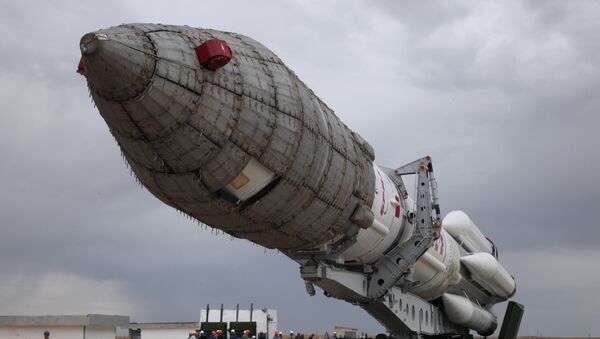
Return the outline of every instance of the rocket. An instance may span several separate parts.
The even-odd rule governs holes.
[[[271,51],[251,38],[235,33],[160,24],[125,24],[83,35],[80,42],[81,58],[77,71],[84,75],[94,102],[139,182],[160,200],[200,222],[237,238],[245,239],[267,248],[277,249],[301,265],[308,291],[316,284],[328,295],[361,305],[393,333],[415,328],[409,318],[391,315],[385,308],[403,307],[390,301],[395,291],[425,308],[418,331],[425,334],[438,334],[473,329],[482,334],[492,334],[498,324],[490,306],[514,295],[517,289],[514,279],[498,261],[496,247],[462,211],[451,212],[442,220],[422,218],[433,225],[430,241],[390,284],[381,262],[395,252],[404,253],[418,232],[418,202],[406,194],[391,174],[393,170],[374,164],[375,152],[369,143],[349,127]],[[338,275],[309,272],[311,265],[322,265]],[[430,157],[421,160],[420,169],[431,169]],[[378,292],[369,293],[367,286],[384,285]],[[417,322],[413,305],[412,321]]]

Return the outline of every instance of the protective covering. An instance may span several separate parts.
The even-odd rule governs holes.
[[[349,219],[358,205],[372,206],[374,190],[373,150],[362,138],[350,130],[276,55],[254,40],[239,34],[177,26],[134,24],[116,27],[87,34],[81,40],[84,70],[93,99],[137,177],[146,188],[162,201],[202,222],[239,238],[245,238],[264,246],[286,250],[313,248],[357,234],[360,226]],[[215,71],[201,66],[194,48],[211,39],[224,40],[233,53],[231,61]],[[244,191],[243,185],[253,185]]]

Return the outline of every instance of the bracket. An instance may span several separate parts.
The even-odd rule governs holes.
[[[431,246],[434,240],[440,236],[441,222],[437,185],[433,172],[431,157],[427,156],[394,170],[389,175],[400,193],[403,200],[408,199],[408,193],[402,179],[403,175],[417,174],[417,181],[415,227],[413,234],[406,242],[394,248],[374,264],[373,272],[370,278],[367,295],[371,298],[379,298],[386,294],[390,288],[396,285],[404,275],[411,272],[411,267]],[[405,290],[409,290],[412,285],[407,279],[403,285]],[[434,209],[436,213],[435,219],[431,214]]]

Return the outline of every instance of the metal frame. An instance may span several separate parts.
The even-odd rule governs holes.
[[[441,221],[437,190],[437,184],[435,180],[431,158],[427,156],[392,171],[389,176],[396,185],[403,200],[408,199],[408,193],[402,179],[403,175],[417,174],[417,182],[415,228],[412,237],[407,241],[391,250],[374,265],[368,291],[369,298],[381,298],[391,287],[397,285],[402,277],[406,278],[400,283],[404,292],[408,291],[415,284],[410,279],[411,267],[431,246],[434,240],[440,237]],[[436,211],[436,217],[432,218],[432,210]]]
[[[407,206],[408,193],[401,176],[417,174],[416,203],[416,215],[406,217],[414,219],[415,229],[410,239],[394,248],[372,266],[365,266],[362,272],[352,271],[337,265],[328,263],[318,256],[305,261],[296,259],[301,263],[300,273],[306,284],[307,291],[311,296],[315,293],[314,284],[323,289],[326,296],[334,297],[359,306],[367,311],[394,335],[406,338],[417,338],[423,336],[439,336],[451,333],[468,337],[468,329],[449,322],[437,306],[411,293],[410,289],[415,283],[409,279],[412,266],[431,246],[434,240],[440,236],[441,222],[437,185],[434,175],[431,158],[427,156],[391,171],[388,175],[397,187],[402,199],[401,204]]]
[[[302,278],[310,285],[316,285],[325,291],[326,296],[337,298],[359,306],[364,309],[386,328],[393,336],[405,338],[416,338],[420,336],[433,336],[451,333],[456,334],[463,334],[468,333],[468,329],[460,327],[448,321],[440,308],[413,294],[404,292],[398,287],[391,287],[387,292],[385,297],[379,298],[372,298],[367,295],[368,278],[367,274],[351,271],[321,262],[310,261],[300,268]]]

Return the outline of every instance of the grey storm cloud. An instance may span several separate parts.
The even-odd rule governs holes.
[[[90,100],[84,79],[74,72],[79,58],[78,41],[86,32],[127,22],[158,22],[221,29],[251,36],[273,50],[349,125],[374,146],[378,164],[396,167],[426,154],[434,156],[443,210],[464,209],[498,246],[502,263],[515,276],[519,289],[516,299],[527,306],[521,334],[576,335],[600,334],[597,285],[600,229],[594,211],[600,199],[600,161],[597,149],[600,144],[600,63],[600,3],[589,1],[446,1],[424,2],[386,1],[241,1],[205,2],[111,1],[97,2],[77,1],[29,2],[6,0],[0,7],[0,313],[126,313],[135,321],[195,321],[206,303],[268,306],[279,310],[281,330],[330,330],[334,324],[354,325],[374,333],[382,328],[361,309],[320,295],[307,297],[296,264],[278,253],[210,231],[160,202],[135,182],[106,126]]]

